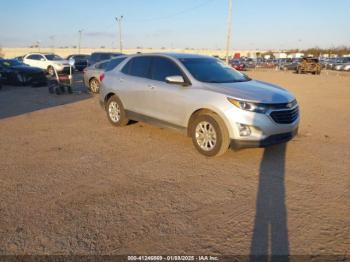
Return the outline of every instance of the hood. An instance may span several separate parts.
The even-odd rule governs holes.
[[[253,102],[262,103],[287,103],[292,101],[296,98],[286,90],[278,86],[268,83],[260,81],[254,80],[243,82],[227,83],[217,84],[207,83],[204,88],[210,90],[221,93],[239,100],[249,101]]]
[[[23,72],[29,72],[34,73],[43,72],[43,70],[39,68],[35,67],[31,67],[26,65],[19,65],[17,66],[12,66],[11,68],[18,71]]]

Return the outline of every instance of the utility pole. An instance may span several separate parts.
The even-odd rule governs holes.
[[[82,29],[78,31],[79,35],[78,50],[79,55],[81,52],[81,44],[82,34],[83,30]]]
[[[37,49],[38,47],[38,49],[39,54],[41,50],[40,49],[40,42],[42,41],[38,40],[36,42]]]
[[[117,20],[119,31],[119,43],[120,51],[122,54],[123,49],[122,36],[122,24],[121,24],[123,19],[123,15],[119,16],[121,17],[115,17],[116,22]]]
[[[228,14],[227,27],[228,25],[227,31],[228,29],[227,34],[226,51],[226,62],[228,65],[229,61],[229,55],[231,47],[231,42],[232,24],[232,0],[227,0],[229,1]]]

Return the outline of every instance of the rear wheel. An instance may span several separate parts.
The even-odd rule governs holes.
[[[95,93],[99,93],[100,86],[100,82],[95,78],[94,78],[90,80],[89,83],[89,88],[91,92]]]
[[[202,154],[210,157],[215,156],[219,156],[225,153],[229,147],[230,141],[228,131],[223,121],[217,114],[213,113],[205,113],[197,116],[193,121],[190,128],[190,134],[192,138],[192,141],[196,149]]]
[[[114,95],[115,96],[110,97],[107,102],[106,107],[107,116],[111,124],[115,126],[124,126],[128,124],[129,120],[126,116],[124,108],[122,103],[118,97]]]

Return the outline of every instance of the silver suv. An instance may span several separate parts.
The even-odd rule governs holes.
[[[162,54],[144,54],[134,55],[127,58],[115,68],[101,76],[102,82],[100,96],[101,105],[105,108],[109,121],[116,126],[123,126],[128,124],[129,120],[144,121],[164,127],[174,128],[184,132],[191,137],[194,145],[199,152],[207,156],[213,156],[220,155],[226,152],[230,145],[235,148],[248,147],[263,147],[288,141],[294,137],[297,133],[299,121],[299,110],[295,97],[287,91],[275,85],[254,80],[228,66],[216,58],[198,55],[166,53]]]

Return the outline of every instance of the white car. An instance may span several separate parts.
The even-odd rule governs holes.
[[[32,54],[27,54],[23,59],[23,63],[28,65],[31,66],[40,68],[46,70],[50,75],[54,75],[55,73],[54,69],[58,72],[65,72],[69,73],[70,67],[68,60],[66,60],[57,55],[53,54],[31,53]]]

